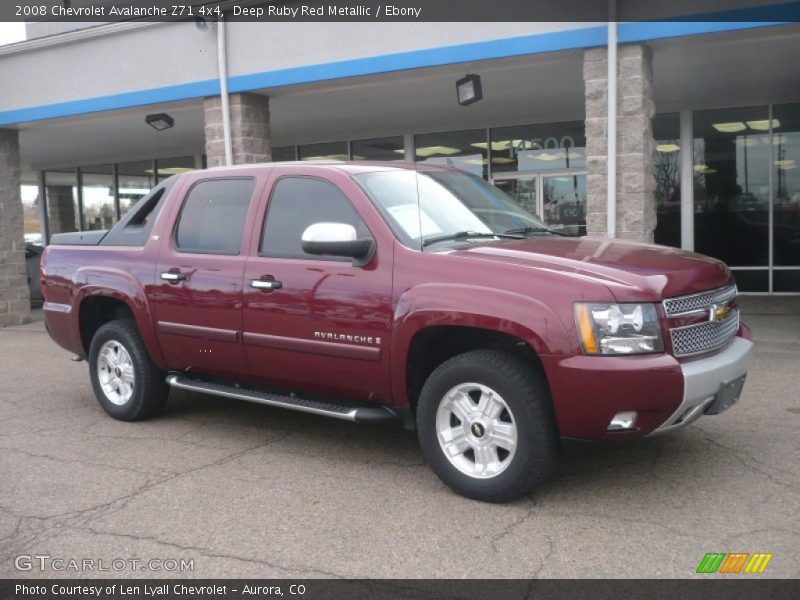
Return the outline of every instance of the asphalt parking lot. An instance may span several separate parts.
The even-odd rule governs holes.
[[[147,571],[85,572],[79,576],[305,577],[691,577],[706,552],[770,552],[775,555],[763,577],[800,577],[800,434],[800,301],[787,299],[753,300],[744,305],[757,342],[756,360],[739,405],[724,415],[709,417],[674,435],[621,444],[566,444],[560,468],[550,482],[527,498],[508,505],[490,505],[464,499],[448,491],[425,465],[413,434],[400,429],[360,426],[252,404],[173,391],[166,413],[158,419],[130,424],[109,419],[93,398],[85,363],[76,364],[50,340],[40,322],[0,331],[0,577],[78,576],[72,572],[16,570],[15,556],[34,555],[81,559],[194,559],[194,572]]]

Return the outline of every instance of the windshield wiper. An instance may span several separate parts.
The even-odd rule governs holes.
[[[508,234],[516,234],[539,233],[549,233],[555,235],[561,236],[565,236],[566,234],[554,230],[546,227],[538,227],[524,226],[526,227],[515,228],[507,230],[503,233]]]
[[[462,240],[470,238],[494,238],[517,239],[524,239],[523,236],[517,235],[513,235],[508,232],[502,233],[488,233],[469,231],[462,231],[452,234],[435,237],[427,239],[422,242],[422,246],[426,247],[432,244],[446,241],[457,240]]]

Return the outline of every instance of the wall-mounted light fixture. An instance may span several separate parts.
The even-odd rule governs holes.
[[[174,124],[174,119],[166,113],[159,113],[147,115],[145,119],[146,123],[158,131],[162,131],[171,128]]]
[[[480,75],[469,74],[456,82],[458,104],[462,106],[466,106],[479,101],[483,99]]]

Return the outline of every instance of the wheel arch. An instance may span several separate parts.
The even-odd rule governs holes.
[[[157,366],[164,368],[164,359],[157,339],[152,315],[141,282],[128,272],[118,269],[93,267],[78,270],[75,275],[75,283],[79,286],[74,303],[77,313],[77,337],[84,354],[88,354],[89,347],[93,336],[102,325],[112,320],[122,318],[132,318],[136,324],[149,355]]]
[[[413,409],[422,383],[437,365],[456,354],[479,348],[500,348],[527,359],[547,377],[540,355],[566,353],[570,343],[566,328],[559,317],[550,308],[534,298],[511,292],[477,286],[461,285],[426,285],[413,288],[401,297],[395,316],[395,325],[392,337],[392,384],[394,397]]]

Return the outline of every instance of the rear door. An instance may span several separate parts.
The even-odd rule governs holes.
[[[368,201],[353,180],[338,170],[298,166],[275,167],[265,218],[259,214],[259,226],[252,239],[256,246],[246,264],[244,279],[244,342],[252,378],[264,384],[386,403],[390,402],[389,339],[391,318],[392,244],[385,237],[375,236],[360,212]],[[359,239],[371,238],[377,242],[376,254],[368,264],[359,267],[347,258],[305,254],[301,245],[301,237],[306,227],[316,223],[345,223],[355,227]]]
[[[169,368],[214,375],[243,375],[247,373],[246,358],[241,341],[242,323],[242,280],[249,239],[245,239],[245,224],[251,221],[257,182],[257,177],[222,177],[195,180],[186,192],[171,235],[162,241],[157,264],[156,283],[148,292],[148,298],[155,315],[160,344]]]

